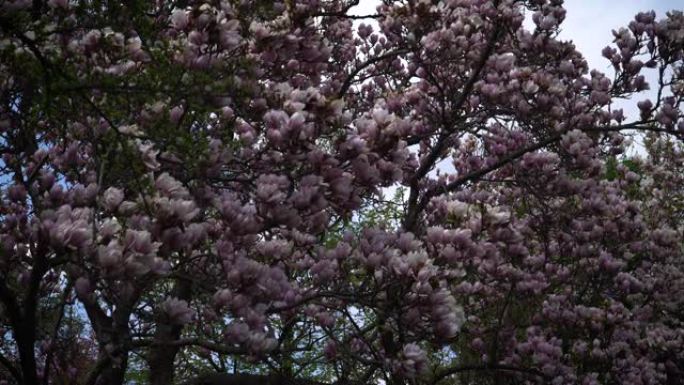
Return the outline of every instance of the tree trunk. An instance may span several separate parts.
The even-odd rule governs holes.
[[[185,385],[330,385],[328,384],[322,383],[305,379],[292,378],[276,375],[264,375],[242,374],[216,373],[204,375],[189,382]]]
[[[148,382],[152,385],[165,385],[173,383],[174,375],[174,366],[175,358],[179,350],[179,346],[157,345],[151,348],[148,361],[149,367],[149,377]],[[162,324],[158,324],[155,334],[155,340],[160,341],[173,341],[179,338],[182,328],[181,326]]]
[[[27,327],[24,325],[19,325],[15,328],[16,336],[16,341],[19,353],[23,383],[25,385],[39,385],[37,374],[34,345],[35,339],[35,331],[31,326]]]
[[[101,359],[104,358],[104,365],[95,382],[98,385],[123,385],[128,362],[128,350],[125,346],[129,338],[128,324],[119,324],[114,328],[114,332],[110,334],[106,334],[100,343],[100,349]]]
[[[149,372],[149,377],[148,381],[150,385],[164,385],[173,384],[175,373],[174,368],[175,358],[181,347],[177,346],[170,346],[161,344],[151,346],[148,358]],[[174,325],[162,320],[158,320],[154,337],[155,341],[164,342],[174,341],[179,339],[183,328],[181,325]],[[172,295],[182,300],[189,300],[192,294],[192,285],[190,281],[184,280],[177,281]]]
[[[121,385],[124,383],[125,375],[127,364],[127,355],[120,354],[114,356],[114,361],[108,360],[107,364],[99,375],[96,384],[99,385]]]
[[[91,374],[87,384],[106,385],[123,385],[128,362],[128,348],[130,341],[130,331],[128,323],[134,301],[129,299],[121,302],[110,318],[97,303],[88,298],[79,297],[85,308],[99,345],[100,355],[98,359],[98,365]]]

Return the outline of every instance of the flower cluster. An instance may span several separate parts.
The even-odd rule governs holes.
[[[383,2],[371,16],[352,15],[352,0],[127,2],[35,1],[0,1],[0,283],[0,377],[27,384],[78,382],[117,384],[148,372],[150,384],[176,383],[201,368],[234,366],[258,373],[268,366],[280,374],[307,373],[316,378],[303,380],[398,384],[487,383],[493,378],[523,384],[673,384],[684,375],[682,172],[684,125],[684,15],[676,10],[658,18],[653,12],[639,13],[602,53],[614,70],[614,77],[591,69],[572,43],[557,38],[566,13],[561,0],[466,0]],[[628,156],[633,130],[645,132],[646,156]],[[635,117],[618,108],[615,100],[632,98]],[[655,88],[658,100],[646,100],[639,92]]]

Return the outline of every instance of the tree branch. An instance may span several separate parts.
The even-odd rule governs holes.
[[[499,159],[498,161],[487,167],[473,171],[445,185],[435,187],[427,191],[415,205],[413,210],[407,215],[405,228],[412,228],[417,220],[418,214],[424,210],[431,198],[440,194],[452,192],[465,184],[480,178],[509,164],[528,153],[538,150],[561,140],[563,136],[571,130],[569,129],[552,136],[539,142],[515,151]],[[665,133],[680,136],[681,138],[681,133],[674,130],[664,129],[650,124],[652,121],[639,121],[628,124],[611,126],[594,126],[582,129],[583,132],[617,132],[631,129],[635,130]]]
[[[17,381],[18,383],[22,383],[22,378],[21,373],[18,368],[16,368],[13,364],[8,358],[1,354],[0,355],[0,364],[6,368],[10,373]]]
[[[530,375],[542,378],[544,378],[543,374],[539,370],[528,368],[523,368],[509,365],[494,364],[490,365],[461,365],[449,368],[437,373],[433,379],[432,384],[435,385],[447,377],[458,373],[470,371],[491,371],[516,372]]]
[[[52,334],[50,339],[53,344],[57,338],[61,325],[62,321],[64,317],[64,310],[68,301],[69,296],[71,292],[73,282],[69,281],[66,286],[64,290],[62,299],[59,306],[59,310],[58,317],[55,323]],[[54,344],[53,346],[47,353],[43,370],[43,384],[48,385],[49,381],[49,375],[52,358],[54,351]]]
[[[421,203],[424,199],[419,199],[419,185],[420,181],[432,168],[443,151],[448,139],[454,132],[458,124],[451,124],[450,128],[441,132],[434,146],[411,178],[410,183],[410,189],[406,219],[403,225],[404,229],[409,231],[414,229],[419,212],[424,208],[426,203]],[[452,107],[452,111],[460,111],[467,100],[480,76],[489,58],[493,52],[502,27],[498,24],[492,32],[485,48],[476,62],[472,73],[464,85],[462,90]],[[457,120],[457,123],[463,122],[462,118]]]
[[[166,341],[154,340],[150,339],[140,340],[140,339],[131,341],[131,347],[138,347],[164,346],[175,347],[180,347],[195,346],[207,349],[217,353],[233,355],[246,355],[250,352],[242,348],[237,348],[202,340],[198,338],[186,338],[176,340]]]
[[[185,384],[188,385],[362,385],[361,383],[353,382],[345,382],[325,383],[307,379],[295,378],[279,375],[267,375],[247,374],[214,373],[201,376]]]
[[[355,78],[361,71],[370,66],[385,59],[390,58],[403,53],[407,53],[408,51],[404,49],[397,49],[369,59],[354,69],[347,77],[340,88],[338,92],[338,97],[340,98],[344,96],[353,83]]]

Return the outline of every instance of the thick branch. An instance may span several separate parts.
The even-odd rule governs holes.
[[[562,138],[569,130],[566,130],[541,141],[508,154],[489,166],[473,171],[445,185],[436,187],[426,191],[420,199],[415,204],[414,209],[409,211],[405,220],[404,228],[414,228],[419,215],[425,208],[431,199],[440,194],[453,192],[467,183],[474,181],[517,160],[526,154],[531,152],[536,151],[561,140]],[[671,130],[664,129],[650,124],[646,122],[639,121],[627,124],[611,126],[594,126],[582,129],[585,132],[617,132],[627,130],[637,130],[664,133],[681,136],[681,133]]]
[[[10,320],[13,326],[21,322],[21,312],[18,304],[16,300],[16,294],[11,291],[5,284],[5,277],[0,278],[0,300],[4,306],[6,310]]]
[[[167,341],[154,340],[150,339],[140,340],[133,340],[130,344],[134,347],[153,347],[157,346],[180,347],[195,346],[204,348],[212,351],[218,353],[232,355],[245,355],[250,353],[246,349],[233,347],[202,340],[198,338],[186,338],[182,339]]]
[[[421,180],[432,168],[444,150],[448,140],[455,131],[459,123],[463,122],[465,118],[460,118],[449,127],[444,129],[439,136],[435,144],[423,161],[412,177],[410,183],[410,190],[408,204],[407,219],[404,223],[404,229],[410,231],[414,228],[418,214],[424,207],[425,203],[421,205],[422,200],[419,200],[419,185]],[[460,111],[469,97],[485,66],[495,47],[501,31],[501,26],[497,25],[491,34],[483,51],[474,66],[470,76],[464,85],[462,91],[454,102],[452,107],[452,111]]]
[[[493,365],[461,365],[449,368],[446,369],[436,374],[432,381],[433,385],[438,383],[451,375],[463,372],[472,371],[486,371],[509,372],[515,372],[529,375],[544,378],[543,374],[539,370],[527,368],[523,368],[509,365],[491,364]]]
[[[171,346],[165,344],[161,345],[153,345],[150,350],[148,359],[149,365],[149,381],[151,385],[164,385],[173,383],[175,374],[174,367],[175,357],[182,346]],[[165,319],[157,319],[154,341],[177,341],[180,337],[183,329],[183,325],[173,324]],[[192,281],[179,279],[176,283],[173,292],[173,296],[186,301],[190,300],[192,293]]]
[[[330,384],[307,379],[295,378],[278,375],[233,374],[224,373],[212,373],[214,374],[205,375],[191,381],[185,385],[362,385],[354,382],[337,382]]]
[[[102,372],[109,363],[110,360],[108,356],[101,354],[98,359],[94,367],[90,371],[84,383],[86,385],[94,385]]]
[[[52,332],[51,339],[53,342],[57,339],[58,335],[64,316],[64,311],[71,293],[72,286],[72,282],[69,281],[66,286],[64,290],[63,294],[58,310],[57,320],[56,321]],[[48,385],[49,381],[49,375],[51,367],[52,358],[54,351],[54,346],[47,353],[43,370],[43,384]]]
[[[357,75],[366,68],[372,65],[381,61],[398,55],[403,53],[407,53],[409,51],[401,49],[397,49],[369,59],[354,69],[347,77],[338,92],[338,97],[343,97],[346,93],[353,83]]]
[[[484,50],[475,65],[472,73],[464,85],[462,91],[454,103],[452,109],[454,111],[459,111],[464,105],[471,93],[475,84],[479,79],[482,72],[489,58],[493,52],[499,36],[499,28],[497,27],[492,33]],[[459,124],[455,124],[442,132],[438,138],[437,142],[411,179],[418,181],[427,174],[434,165],[439,156],[443,151],[448,139],[455,131]]]
[[[6,368],[9,373],[16,379],[18,383],[22,383],[22,378],[21,373],[8,358],[7,359],[4,355],[0,354],[0,365],[1,365]]]
[[[22,377],[26,383],[37,383],[36,363],[34,353],[35,333],[34,324],[26,323],[24,315],[20,306],[16,299],[16,295],[12,293],[3,281],[0,281],[0,298],[8,314],[12,328],[13,337],[17,345],[22,373]],[[33,315],[35,318],[35,308]]]

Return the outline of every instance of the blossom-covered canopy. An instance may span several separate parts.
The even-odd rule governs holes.
[[[609,74],[591,69],[572,43],[557,36],[566,13],[561,0],[384,0],[373,15],[354,15],[355,0],[124,0],[0,0],[0,384],[172,384],[204,378],[214,384],[434,384],[679,384],[684,373],[683,149],[678,140],[684,138],[684,13],[641,13],[603,50]],[[638,112],[632,117],[617,106],[617,100]]]

